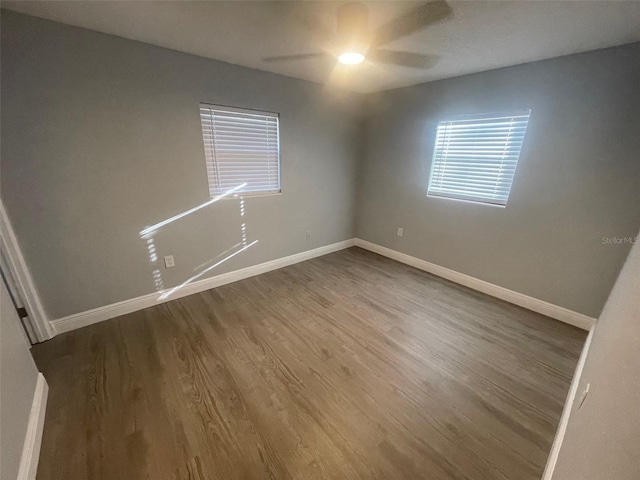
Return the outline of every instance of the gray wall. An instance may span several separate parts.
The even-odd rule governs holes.
[[[597,317],[629,249],[629,244],[604,244],[601,238],[633,236],[640,225],[640,135],[636,134],[640,118],[640,43],[415,86],[364,97],[281,76],[230,65],[74,27],[2,11],[1,167],[3,200],[49,316],[56,318],[153,292],[158,287],[140,230],[209,200],[198,112],[198,101],[278,111],[281,117],[283,195],[246,198],[247,237],[259,243],[208,273],[215,275],[357,236],[516,291]],[[510,109],[531,107],[533,114],[507,209],[425,197],[436,124],[443,116]],[[160,270],[163,287],[176,286],[215,260],[241,238],[239,200],[224,200],[162,228],[155,238],[158,256],[174,254],[177,267]],[[394,235],[398,226],[405,228],[402,239]]]
[[[20,321],[12,303],[4,282],[0,278],[0,437],[0,479],[13,479],[17,478],[24,443],[38,375],[38,371],[33,361],[24,333],[20,331]]]
[[[2,11],[2,80],[1,157],[3,200],[47,311],[52,319],[153,292],[155,286],[145,242],[138,235],[142,229],[209,200],[198,107],[199,101],[279,112],[281,116],[282,195],[246,198],[246,221],[249,241],[258,240],[258,244],[208,273],[215,275],[353,237],[357,135],[361,96],[329,89],[320,85],[223,63],[11,12]],[[162,228],[155,238],[158,256],[175,255],[176,268],[160,269],[165,288],[180,284],[241,239],[239,200],[224,200]],[[313,232],[310,240],[305,239],[305,230]]]
[[[510,289],[597,318],[629,250],[629,244],[604,244],[601,238],[634,236],[640,225],[640,43],[626,46],[580,54],[385,92],[368,97],[366,152],[361,164],[356,231],[358,237]],[[508,205],[503,208],[426,197],[437,120],[450,115],[500,111],[515,108],[532,108],[532,114]],[[404,237],[396,237],[397,227],[404,227]]]
[[[556,480],[597,480],[601,479],[636,480],[640,477],[640,317],[640,240],[637,240],[617,280],[595,329],[564,439],[552,478]],[[585,389],[590,384],[589,392],[583,404],[579,407],[581,394]]]

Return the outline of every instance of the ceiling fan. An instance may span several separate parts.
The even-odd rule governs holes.
[[[435,61],[438,56],[402,51],[385,49],[381,47],[393,41],[423,29],[437,22],[450,18],[452,14],[452,9],[445,0],[434,0],[418,6],[401,16],[383,25],[374,32],[368,30],[369,10],[367,6],[361,3],[348,3],[339,7],[336,13],[337,38],[332,39],[331,43],[335,44],[339,62],[348,65],[359,64],[365,60],[390,65],[417,68],[429,68]],[[289,55],[273,56],[262,59],[268,62],[277,62],[313,59],[329,56],[328,52],[314,52]]]

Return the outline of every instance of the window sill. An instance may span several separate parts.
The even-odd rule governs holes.
[[[282,196],[282,191],[278,192],[274,192],[264,193],[259,192],[253,193],[254,192],[246,193],[238,193],[221,198],[222,201],[229,200],[234,200],[242,197],[246,199],[249,198],[270,197],[273,196]]]
[[[501,208],[506,208],[506,204],[504,205],[494,203],[486,202],[479,201],[446,196],[434,195],[427,194],[427,198],[431,198],[441,200],[450,200],[460,202],[469,203],[486,206]]]

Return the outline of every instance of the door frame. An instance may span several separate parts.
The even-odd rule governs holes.
[[[2,200],[0,198],[0,247],[4,256],[9,270],[8,274],[15,282],[15,286],[25,304],[28,313],[28,317],[35,333],[37,342],[41,342],[51,339],[55,334],[50,322],[41,302],[36,288],[28,268],[21,251],[19,245]]]
[[[10,268],[8,266],[8,262],[5,257],[5,253],[3,249],[0,249],[0,277],[8,292],[14,307],[18,314],[22,328],[22,331],[28,344],[32,345],[38,342],[37,336],[34,330],[33,324],[28,316],[24,301],[21,296],[20,292],[16,286],[17,282],[12,277]]]

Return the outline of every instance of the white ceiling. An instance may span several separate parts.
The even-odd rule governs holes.
[[[359,92],[373,92],[574,53],[640,41],[640,1],[450,1],[454,17],[389,44],[387,48],[441,56],[433,68],[424,70],[376,65],[368,62],[354,67],[338,66],[334,57],[277,63],[264,62],[262,57],[321,51],[338,53],[319,31],[335,32],[335,11],[343,2],[323,1],[319,2],[167,1],[2,1],[2,7],[24,13],[222,61],[321,83],[330,83]],[[365,2],[370,8],[370,28],[374,29],[423,2]]]

